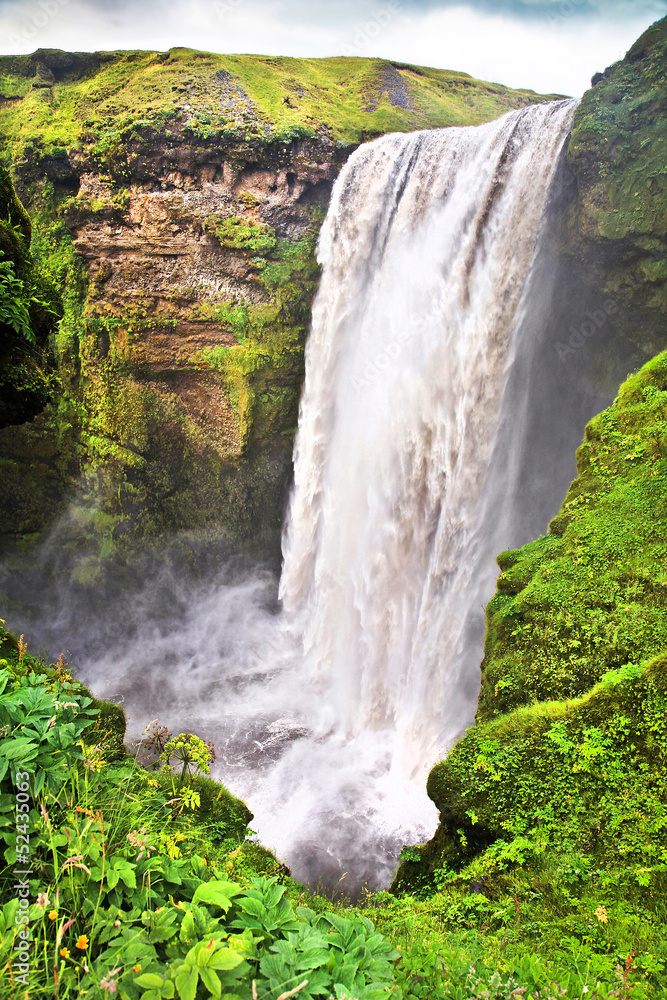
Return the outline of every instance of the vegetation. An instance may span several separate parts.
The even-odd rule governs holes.
[[[0,998],[118,996],[127,1000],[205,997],[272,1000],[281,995],[357,997],[378,1000],[389,993],[397,953],[364,916],[316,910],[289,902],[295,886],[273,856],[248,840],[250,814],[244,805],[199,772],[207,773],[213,750],[191,733],[172,738],[155,724],[146,741],[165,763],[161,771],[141,768],[123,749],[124,717],[119,707],[94,701],[69,673],[63,659],[49,667],[29,656],[22,635],[18,641],[0,626],[0,721],[3,725],[0,764],[0,846],[5,866],[0,877]],[[16,886],[27,863],[30,895],[21,895]],[[182,769],[176,789],[168,762],[173,758]]]
[[[49,272],[36,263],[31,252],[32,227],[30,219],[16,195],[8,171],[0,166],[0,427],[28,420],[41,411],[52,396],[58,381],[49,348],[49,337],[62,314],[62,304],[55,284]]]
[[[526,703],[577,696],[589,690],[607,671],[648,659],[667,649],[667,624],[664,514],[667,504],[667,353],[661,354],[626,381],[613,405],[590,422],[577,457],[579,474],[571,486],[560,513],[551,523],[550,534],[517,551],[500,554],[498,592],[488,606],[486,643],[478,718],[482,721]]]
[[[362,58],[302,59],[255,56],[228,56],[177,48],[167,52],[66,53],[42,49],[29,56],[0,56],[1,97],[0,131],[6,138],[5,155],[34,162],[67,160],[67,149],[84,151],[101,171],[110,170],[121,184],[129,171],[132,149],[160,134],[166,141],[213,142],[231,145],[266,143],[278,148],[298,139],[314,137],[324,129],[332,141],[348,146],[387,132],[450,125],[480,124],[512,109],[549,98],[528,91],[480,82],[464,74]]]

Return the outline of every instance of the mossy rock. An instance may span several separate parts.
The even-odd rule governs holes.
[[[234,796],[223,786],[217,782],[203,775],[197,775],[192,782],[192,787],[200,794],[199,820],[208,826],[215,826],[218,830],[219,834],[242,841],[253,815],[244,802]]]
[[[626,356],[634,357],[639,365],[666,347],[665,318],[667,311],[667,182],[665,159],[664,115],[667,104],[667,17],[653,24],[630,49],[626,57],[593,78],[593,87],[585,93],[577,109],[566,155],[576,181],[577,196],[572,206],[564,240],[564,252],[576,260],[576,266],[594,288],[602,289],[616,308],[609,324],[627,345]]]
[[[548,834],[552,839],[552,852],[573,850],[577,844],[602,868],[613,867],[620,855],[627,863],[639,866],[648,862],[641,845],[648,840],[667,849],[667,832],[659,820],[667,805],[667,652],[638,667],[630,665],[608,672],[594,688],[579,699],[546,702],[518,709],[492,722],[477,724],[429,774],[427,789],[441,816],[435,837],[426,845],[410,849],[393,882],[394,891],[429,892],[436,884],[479,859],[478,870],[489,875],[513,868]],[[632,826],[625,825],[626,803],[631,803]]]

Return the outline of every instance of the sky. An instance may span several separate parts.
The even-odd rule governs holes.
[[[125,49],[165,50],[181,46],[222,53],[254,53],[291,56],[369,56],[466,72],[478,78],[542,92],[580,96],[589,85],[591,76],[622,57],[637,37],[655,20],[667,14],[667,0],[115,0],[0,0],[0,53],[27,54],[40,47],[82,51]]]

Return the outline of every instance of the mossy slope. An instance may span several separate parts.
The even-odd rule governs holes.
[[[58,160],[70,149],[86,149],[102,162],[111,155],[113,146],[136,134],[164,131],[175,124],[184,126],[193,142],[217,139],[289,143],[295,138],[318,135],[323,129],[333,141],[349,146],[386,132],[483,123],[511,109],[551,98],[476,80],[465,74],[363,58],[303,59],[246,55],[221,55],[177,48],[166,53],[146,52],[67,53],[57,50],[38,50],[30,56],[0,56],[0,130],[7,138],[14,159],[21,150]]]
[[[662,353],[623,384],[614,405],[590,421],[577,454],[578,472],[559,513],[550,524],[550,534],[518,550],[499,555],[498,591],[487,607],[487,628],[478,718],[482,722],[526,703],[582,695],[608,670],[653,656],[667,647],[667,353]]]

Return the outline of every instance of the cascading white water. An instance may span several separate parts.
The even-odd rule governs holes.
[[[339,176],[319,243],[323,275],[314,309],[295,457],[295,485],[285,532],[280,614],[271,610],[272,580],[221,578],[193,593],[167,572],[111,616],[116,636],[118,620],[135,625],[132,636],[76,665],[99,697],[123,695],[135,733],[156,714],[175,732],[188,729],[216,742],[219,757],[215,775],[249,803],[260,840],[287,860],[298,879],[333,884],[347,871],[344,888],[388,883],[401,845],[431,836],[438,818],[425,793],[425,772],[474,716],[481,653],[480,608],[493,592],[495,554],[509,543],[511,493],[521,462],[509,462],[503,396],[514,350],[527,348],[524,297],[552,175],[571,124],[575,101],[525,107],[485,126],[388,136],[357,149]],[[515,398],[505,408],[511,418],[524,404]]]
[[[485,126],[386,136],[355,151],[338,180],[319,244],[323,271],[306,358],[306,377],[295,457],[295,485],[284,545],[285,562],[280,591],[287,616],[303,642],[307,674],[321,681],[331,713],[329,725],[354,737],[369,730],[391,730],[393,764],[414,776],[470,721],[471,678],[460,677],[467,658],[466,621],[483,573],[488,586],[493,564],[479,566],[494,524],[480,524],[480,503],[494,488],[486,475],[494,445],[518,310],[534,254],[550,180],[572,120],[575,102],[565,101],[521,109]],[[475,672],[481,655],[478,643],[472,652]]]

